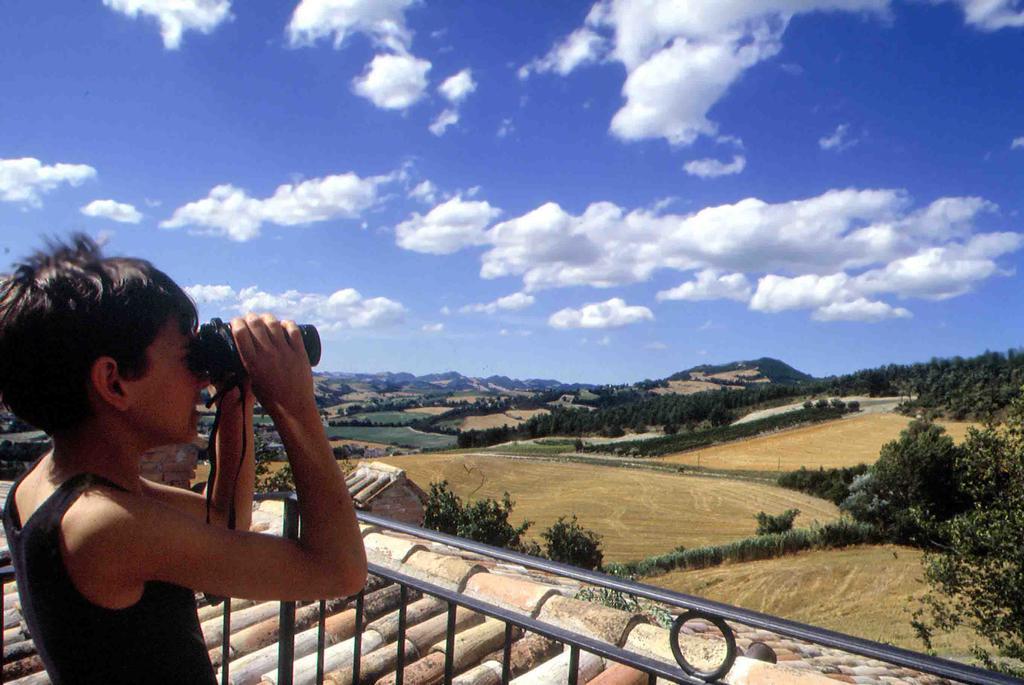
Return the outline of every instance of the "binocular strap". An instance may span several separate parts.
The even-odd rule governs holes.
[[[210,463],[210,469],[206,489],[206,523],[211,524],[211,512],[213,492],[219,475],[217,466],[218,460],[216,441],[220,425],[221,416],[223,407],[219,402],[210,434],[207,452]],[[243,420],[241,452],[231,490],[231,495],[228,513],[228,530],[235,530],[237,523],[237,515],[234,497],[248,445],[248,432]],[[233,385],[223,389],[207,403],[208,407],[214,403],[225,394],[236,387],[240,387],[240,404],[244,407],[246,397],[244,387]],[[225,598],[212,595],[206,595],[207,599],[212,606],[221,603]]]

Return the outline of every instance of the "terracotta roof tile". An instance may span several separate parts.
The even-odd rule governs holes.
[[[555,588],[538,584],[529,580],[490,573],[480,573],[471,576],[466,584],[464,592],[467,595],[495,605],[535,617],[547,599],[558,592]]]
[[[572,598],[580,587],[579,582],[371,526],[362,526],[369,555],[376,563],[493,605],[614,644],[673,665],[668,630],[647,623],[641,616]],[[888,683],[938,683],[944,681],[907,669],[732,623],[740,651],[757,640],[772,647],[780,663],[773,665],[740,656],[724,681],[732,685],[815,685],[837,681],[873,685]],[[279,604],[232,600],[230,683],[274,683],[276,679]],[[372,575],[365,594],[360,685],[395,685],[400,587]],[[448,603],[408,589],[404,682],[408,685],[437,685],[443,677]],[[505,624],[464,608],[457,609],[454,660],[457,685],[500,685]],[[518,684],[563,683],[567,680],[568,651],[549,639],[514,629],[509,672]],[[355,626],[354,606],[341,599],[327,602],[325,664],[326,682],[350,685]],[[37,685],[48,681],[30,645],[24,638],[16,595],[5,595],[5,683],[20,673],[19,685]],[[293,669],[295,685],[313,682],[316,671],[318,603],[300,603],[296,611],[297,634]],[[581,651],[578,682],[596,685],[645,685],[647,675]],[[689,621],[680,633],[682,651],[699,666],[700,655],[720,655],[725,649],[719,631],[705,621]],[[212,661],[220,664],[221,607],[199,608]],[[262,503],[257,523],[267,530],[280,529],[280,503]]]
[[[542,621],[618,646],[622,645],[630,631],[639,624],[648,622],[641,616],[598,604],[577,599],[559,596],[552,596],[544,602],[538,617]]]

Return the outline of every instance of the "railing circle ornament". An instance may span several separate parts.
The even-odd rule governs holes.
[[[675,658],[684,672],[688,675],[709,682],[716,681],[729,672],[737,656],[735,635],[724,619],[698,610],[690,609],[677,616],[671,628],[670,637],[670,646]],[[684,624],[692,619],[701,619],[710,623],[720,630],[726,643],[726,654],[722,663],[714,670],[699,670],[687,661],[679,644],[679,636]]]

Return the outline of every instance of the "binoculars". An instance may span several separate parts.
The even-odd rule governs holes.
[[[220,385],[232,385],[246,376],[230,327],[218,318],[214,318],[209,322],[200,326],[197,335],[192,341],[188,356],[188,366],[195,375],[208,376],[211,382]],[[321,342],[317,329],[312,325],[299,325],[305,350],[311,366],[315,366],[319,363],[321,355]]]

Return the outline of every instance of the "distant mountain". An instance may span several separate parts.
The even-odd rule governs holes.
[[[754,360],[740,361],[717,365],[699,365],[672,375],[666,381],[708,381],[729,384],[745,384],[760,383],[793,384],[814,380],[813,376],[799,371],[782,361],[774,358],[764,357]]]
[[[367,391],[380,393],[391,392],[402,392],[422,394],[447,394],[461,392],[470,392],[496,395],[513,392],[536,392],[552,390],[576,390],[595,386],[584,384],[568,384],[552,379],[528,379],[522,380],[496,375],[484,378],[466,376],[454,371],[416,376],[409,373],[384,372],[372,374],[337,372],[315,373],[319,394],[337,397],[341,394]]]

